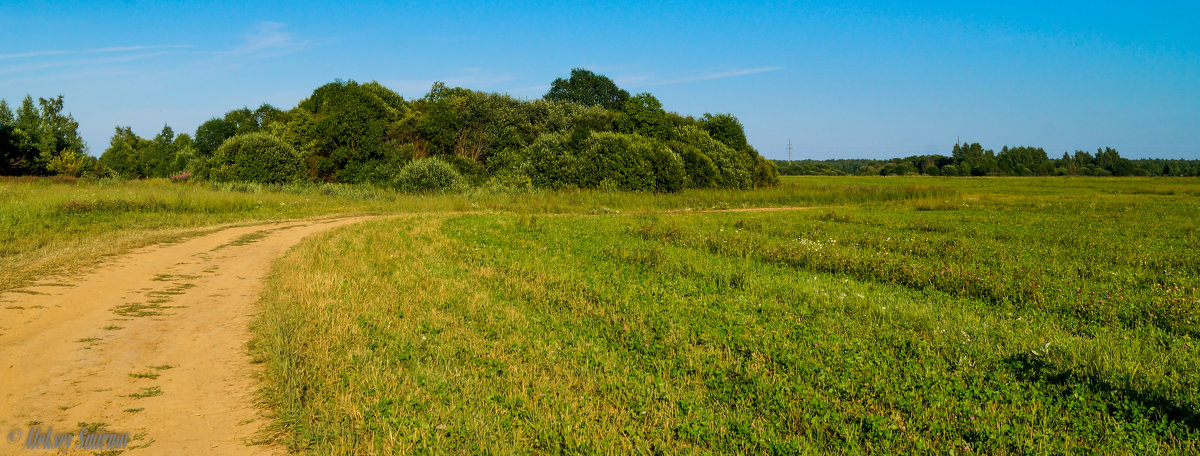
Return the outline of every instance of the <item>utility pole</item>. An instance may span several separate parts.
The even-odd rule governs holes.
[[[788,144],[788,156],[789,166],[793,165],[792,164],[792,159],[791,155],[792,150],[792,146],[789,137]]]

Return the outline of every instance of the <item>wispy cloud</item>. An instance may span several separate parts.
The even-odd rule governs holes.
[[[613,79],[619,85],[634,87],[642,87],[657,86],[731,78],[775,71],[783,69],[782,65],[756,68],[697,72],[692,74],[664,78],[652,75],[624,75]]]
[[[4,54],[0,54],[0,59],[7,59],[30,58],[36,57],[81,54],[118,53],[139,51],[173,49],[184,49],[194,47],[191,45],[146,45],[142,46],[128,46],[73,50],[47,50],[18,53]]]
[[[77,70],[79,68],[102,65],[107,65],[137,61],[174,53],[169,51],[159,51],[157,52],[146,52],[119,56],[87,59],[77,59],[12,66],[0,66],[0,75],[30,72],[47,69],[70,67]]]
[[[299,39],[286,30],[286,24],[274,22],[260,22],[231,47],[221,50],[199,48],[190,44],[162,44],[100,47],[87,49],[54,49],[0,54],[0,76],[33,77],[53,78],[62,76],[67,77],[96,70],[123,72],[158,70],[169,71],[170,66],[162,66],[161,57],[173,54],[185,54],[191,57],[191,65],[175,66],[175,71],[193,71],[197,67],[221,70],[241,67],[259,60],[300,52],[312,46],[314,41]],[[14,81],[6,77],[0,84],[10,84]]]
[[[241,36],[244,42],[230,50],[215,52],[215,54],[235,56],[264,57],[272,57],[290,54],[307,49],[313,42],[309,40],[300,40],[285,30],[286,24],[275,22],[263,22],[258,25],[257,29],[250,33]]]

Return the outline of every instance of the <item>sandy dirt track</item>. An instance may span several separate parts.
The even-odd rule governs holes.
[[[64,279],[62,283],[44,283],[0,296],[0,434],[0,454],[50,454],[48,450],[32,451],[25,449],[30,429],[78,434],[82,423],[102,423],[109,432],[127,432],[133,439],[126,454],[234,455],[286,453],[279,447],[252,444],[265,420],[254,403],[255,369],[246,347],[257,298],[272,261],[307,235],[371,218],[367,217],[302,220],[231,228],[172,244],[150,246],[116,257],[83,276]],[[75,449],[67,454],[93,454]]]

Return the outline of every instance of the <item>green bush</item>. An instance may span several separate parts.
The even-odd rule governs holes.
[[[645,140],[646,152],[646,157],[649,161],[655,178],[654,190],[664,192],[676,192],[683,189],[687,181],[687,177],[681,157],[664,144],[657,141]]]
[[[680,143],[693,147],[708,158],[716,168],[715,185],[719,187],[742,189],[748,189],[753,187],[755,183],[754,173],[756,166],[753,156],[747,153],[735,150],[711,137],[708,132],[694,126],[685,126],[678,129],[675,136]]]
[[[521,153],[523,162],[520,166],[535,186],[545,188],[602,188],[639,191],[658,191],[671,192],[681,190],[687,181],[682,159],[662,142],[638,135],[607,132],[589,132],[578,129],[571,134],[561,133],[543,134]]]
[[[575,184],[585,188],[597,188],[604,179],[612,180],[618,189],[640,191],[677,191],[682,188],[684,177],[682,162],[676,154],[660,142],[634,134],[626,134],[603,132],[593,134],[586,140],[580,155],[588,170]]]
[[[220,145],[209,164],[210,168],[209,175],[214,181],[240,181],[272,184],[302,181],[307,178],[305,166],[299,154],[289,145],[276,137],[263,133],[251,133],[231,137]]]
[[[530,193],[534,191],[534,187],[529,176],[523,173],[513,171],[500,173],[487,180],[480,188],[484,193],[493,194],[515,194]]]
[[[778,185],[780,182],[779,174],[774,163],[757,154],[754,154],[755,165],[754,184],[757,187],[765,187]]]
[[[395,185],[397,189],[408,192],[417,193],[436,193],[459,190],[466,187],[466,182],[459,172],[450,164],[438,158],[424,158],[411,161],[401,170]]]
[[[671,141],[670,148],[679,155],[683,162],[685,174],[685,180],[684,187],[689,188],[707,188],[716,186],[716,178],[718,171],[712,160],[695,146],[678,141]]]
[[[540,136],[520,153],[521,157],[513,160],[521,164],[515,163],[508,165],[514,168],[524,167],[534,186],[544,188],[559,189],[569,184],[579,187],[579,182],[583,181],[588,170],[578,153],[577,148],[582,146],[582,142],[575,144],[568,133],[548,133]]]

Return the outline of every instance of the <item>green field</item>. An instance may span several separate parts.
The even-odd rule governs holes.
[[[1197,334],[1200,185],[1182,180],[989,179],[821,179],[790,180],[796,191],[830,187],[861,194],[865,188],[922,189],[922,197],[876,192],[877,198],[826,204],[808,210],[750,213],[565,214],[556,216],[503,213],[404,217],[366,223],[313,238],[281,261],[264,296],[254,349],[267,366],[265,398],[278,410],[278,421],[292,448],[319,454],[458,453],[772,453],[841,452],[1124,453],[1195,452],[1200,398]]]
[[[1200,452],[1200,224],[1200,183],[1193,179],[815,177],[786,179],[781,187],[742,192],[688,191],[673,195],[586,191],[510,194],[468,193],[423,198],[347,187],[243,191],[159,182],[88,184],[10,182],[0,185],[6,260],[94,249],[92,238],[265,219],[341,213],[381,212],[398,214],[310,237],[277,262],[263,295],[250,350],[265,367],[260,397],[276,418],[270,434],[304,454],[514,453],[647,454],[731,453],[1142,454]],[[29,259],[9,275],[21,278],[54,266]],[[754,207],[792,207],[771,212],[699,212]],[[157,239],[145,234],[123,241],[130,245]]]

